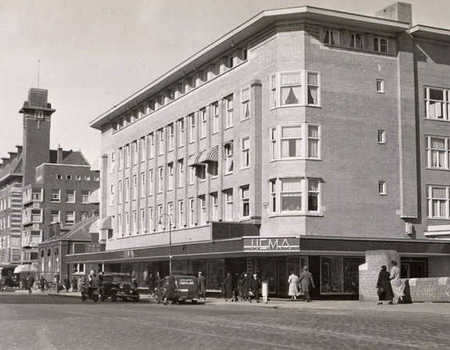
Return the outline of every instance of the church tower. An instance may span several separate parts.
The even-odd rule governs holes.
[[[48,102],[48,90],[36,88],[30,88],[28,95],[28,100],[24,102],[23,106],[19,112],[23,114],[23,156],[22,163],[23,185],[24,186],[35,182],[35,170],[37,166],[50,161],[50,136],[51,116],[55,111]]]

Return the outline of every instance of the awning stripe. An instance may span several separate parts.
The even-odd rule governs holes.
[[[203,162],[205,163],[210,162],[218,162],[219,146],[217,145],[213,147],[207,152],[206,158]]]

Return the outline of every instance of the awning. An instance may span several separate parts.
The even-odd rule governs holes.
[[[111,230],[112,228],[112,220],[111,216],[107,216],[107,217],[100,219],[100,221],[98,225],[98,229],[101,230]]]
[[[218,162],[218,158],[219,146],[217,145],[213,147],[206,153],[206,156],[204,160],[203,159],[203,163],[214,162]]]
[[[14,269],[14,273],[25,273],[34,272],[38,272],[38,266],[34,263],[30,264],[23,264],[18,266]]]
[[[205,166],[204,162],[206,158],[207,154],[208,153],[204,150],[196,154],[197,155],[193,158],[193,162],[188,165],[192,167],[201,166]]]

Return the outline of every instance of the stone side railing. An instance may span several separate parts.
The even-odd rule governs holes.
[[[404,298],[405,302],[450,302],[450,277],[436,277],[432,278],[413,278],[401,280],[404,284],[405,288],[404,290],[405,296]]]

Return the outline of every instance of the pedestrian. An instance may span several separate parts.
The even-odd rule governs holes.
[[[46,282],[44,277],[42,274],[39,281],[40,288],[42,293],[43,291],[44,293],[45,286],[45,282]]]
[[[299,293],[298,288],[299,279],[297,275],[293,272],[295,271],[291,271],[290,275],[288,278],[289,289],[288,294],[290,297],[292,302],[293,301],[297,300],[297,297]]]
[[[201,271],[199,271],[198,274],[197,282],[198,290],[198,294],[200,299],[206,300],[206,280]]]
[[[255,299],[258,304],[260,301],[260,297],[261,281],[258,276],[256,272],[255,274],[254,272],[253,277],[250,278],[250,284],[249,284],[251,296]],[[249,301],[251,302],[251,297]]]
[[[172,276],[169,276],[166,291],[164,298],[164,305],[167,305],[167,301],[171,301],[172,304],[177,301],[177,293],[176,282],[174,276],[170,275]]]
[[[245,301],[249,300],[250,282],[250,281],[249,277],[247,273],[244,273],[242,278],[241,289],[241,296],[244,301]]]
[[[232,299],[233,297],[233,285],[232,276],[230,272],[228,272],[223,283],[223,289],[224,293],[225,301],[228,301],[228,299]]]
[[[149,297],[154,297],[155,287],[155,279],[152,273],[149,273],[146,280],[146,284],[148,287],[148,293]]]
[[[310,296],[310,292],[311,288],[315,288],[315,287],[312,274],[308,271],[308,267],[304,265],[303,272],[300,274],[299,279],[299,284],[305,296],[305,301],[310,302],[311,300]]]
[[[393,296],[390,280],[390,275],[385,265],[384,264],[381,268],[378,278],[377,285],[377,291],[379,299],[378,305],[382,305],[383,304],[383,300],[388,300],[390,305],[394,304],[392,300]]]
[[[77,290],[80,291],[81,291],[82,287],[82,285],[83,281],[81,277],[78,277],[77,282]]]
[[[34,282],[34,277],[28,273],[28,275],[26,279],[26,288],[28,291],[29,295],[33,294],[32,293],[32,290]]]
[[[77,280],[75,276],[73,276],[71,282],[72,286],[72,290],[73,292],[77,292]]]
[[[393,297],[393,302],[400,303],[404,302],[403,301],[404,291],[404,287],[401,280],[400,275],[400,270],[398,266],[397,267],[397,262],[393,260],[394,261],[391,261],[392,266],[390,272],[390,278],[389,276],[391,287],[392,287]]]
[[[69,292],[70,286],[70,280],[68,276],[67,275],[64,279],[64,286],[66,290],[66,292]]]
[[[232,277],[233,287],[233,296],[232,301],[236,302],[239,300],[239,296],[240,280],[241,282],[240,275],[237,273],[236,272],[233,279]]]
[[[91,271],[90,275],[89,276],[89,297],[91,298],[93,294],[93,292],[97,290],[99,287],[99,281],[97,276],[94,271]]]
[[[161,277],[159,272],[157,272],[156,277],[156,301],[158,304],[162,301],[163,297],[163,291],[164,279]]]

